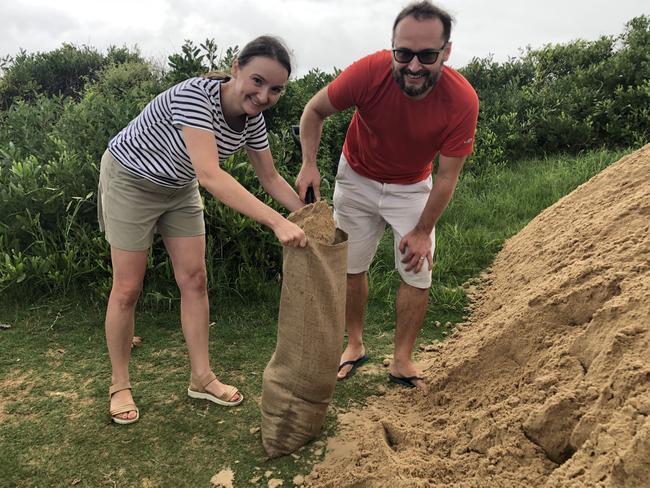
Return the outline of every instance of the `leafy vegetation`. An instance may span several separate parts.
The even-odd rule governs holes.
[[[522,57],[500,64],[488,59],[475,59],[461,70],[477,91],[481,104],[475,152],[470,162],[470,169],[476,171],[494,164],[506,164],[519,159],[564,152],[577,153],[583,150],[604,147],[640,146],[650,139],[650,17],[642,16],[631,20],[620,36],[604,36],[595,41],[578,40],[564,45],[548,45],[541,49],[526,51]]]
[[[184,394],[188,373],[186,353],[178,321],[177,294],[170,266],[158,240],[149,258],[143,305],[137,316],[136,333],[144,338],[143,346],[134,350],[131,366],[134,395],[142,411],[142,421],[125,429],[109,424],[107,390],[110,375],[102,328],[104,301],[110,287],[110,262],[107,243],[97,229],[95,197],[99,161],[109,139],[127,124],[157,94],[177,81],[212,70],[227,70],[237,52],[237,46],[221,51],[213,40],[197,45],[188,40],[161,70],[126,48],[112,48],[105,52],[69,45],[48,53],[24,53],[0,58],[0,375],[0,444],[5,459],[0,464],[0,479],[8,486],[207,486],[212,475],[229,466],[235,472],[235,486],[247,486],[251,479],[265,480],[265,472],[288,481],[296,474],[305,474],[322,455],[322,442],[307,446],[297,455],[266,462],[258,433],[261,373],[274,348],[281,250],[270,232],[206,195],[207,259],[212,307],[212,361],[225,380],[240,386],[247,399],[241,406],[228,410],[191,401]],[[452,329],[447,323],[460,321],[466,311],[466,297],[459,285],[486,267],[508,237],[519,231],[536,214],[629,150],[650,140],[650,17],[633,18],[620,36],[548,46],[502,63],[477,58],[462,70],[476,89],[482,102],[476,147],[450,206],[439,223],[431,305],[419,341],[442,340]],[[327,435],[336,427],[335,412],[381,391],[386,379],[381,359],[391,354],[396,275],[392,268],[392,238],[387,233],[371,270],[371,299],[365,341],[372,360],[353,380],[339,383],[323,434]],[[314,70],[290,83],[281,102],[266,114],[274,156],[280,172],[291,182],[299,167],[299,152],[289,134],[290,125],[296,123],[307,100],[337,75]],[[329,118],[319,153],[325,196],[331,198],[333,174],[349,119],[349,111]],[[231,157],[224,166],[259,198],[275,206],[260,188],[244,154]]]
[[[221,292],[212,299],[211,360],[223,380],[239,386],[246,398],[240,407],[228,409],[189,399],[186,395],[189,368],[177,310],[147,307],[137,314],[136,334],[144,340],[132,353],[131,381],[141,414],[140,422],[128,427],[111,425],[108,414],[109,363],[103,336],[103,306],[89,306],[79,296],[46,300],[33,304],[23,301],[0,301],[0,353],[0,445],[3,455],[0,471],[2,486],[208,486],[212,476],[226,468],[233,469],[235,487],[250,486],[250,480],[258,480],[258,486],[266,486],[268,478],[283,479],[287,487],[295,475],[305,475],[324,454],[324,441],[336,428],[336,412],[364,403],[369,395],[380,394],[388,386],[383,359],[392,355],[395,276],[388,268],[392,251],[392,237],[388,232],[380,247],[380,258],[371,272],[372,286],[376,292],[367,315],[365,342],[371,360],[351,379],[338,383],[321,437],[295,454],[270,461],[266,460],[259,433],[262,372],[275,347],[278,287],[269,287],[268,300],[226,299]],[[418,341],[421,345],[444,339],[465,313],[466,299],[460,284],[490,263],[505,239],[519,231],[533,216],[620,157],[623,152],[600,151],[575,157],[545,157],[490,170],[479,176],[467,175],[460,183],[457,195],[438,227],[438,248],[431,307]]]
[[[96,190],[99,160],[110,138],[125,126],[156,95],[177,81],[212,70],[227,70],[238,51],[237,46],[222,50],[210,38],[198,45],[188,39],[179,52],[169,57],[167,69],[159,69],[130,49],[111,47],[106,53],[67,44],[52,52],[30,54],[23,52],[2,58],[0,82],[0,245],[0,293],[9,296],[68,294],[83,288],[89,296],[103,300],[110,285],[109,250],[96,225]],[[475,59],[461,70],[478,92],[481,106],[475,153],[468,162],[464,178],[471,179],[497,168],[506,168],[520,159],[543,155],[576,154],[589,149],[639,146],[650,139],[650,17],[642,16],[631,20],[622,34],[526,51],[521,57],[499,64],[490,59]],[[236,293],[262,293],[281,271],[281,251],[270,232],[206,196],[206,220],[208,232],[207,260],[211,289]],[[281,101],[266,114],[276,164],[283,175],[291,182],[299,169],[299,150],[289,136],[290,126],[297,123],[306,101],[338,74],[313,70],[299,79],[291,80]],[[351,111],[337,114],[326,121],[318,157],[323,176],[323,195],[331,197],[334,174]],[[169,263],[161,256],[161,242],[155,242],[145,285],[145,301],[173,305],[177,296]],[[248,188],[267,203],[275,206],[261,190],[244,154],[233,156],[225,166]]]

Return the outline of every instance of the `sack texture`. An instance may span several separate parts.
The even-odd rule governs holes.
[[[306,248],[285,247],[283,253],[283,280],[279,313],[277,343],[275,351],[264,372],[262,402],[262,437],[264,448],[271,458],[291,453],[318,435],[325,420],[326,412],[334,391],[344,332],[346,291],[347,234],[337,228],[332,243],[326,243],[310,238]]]

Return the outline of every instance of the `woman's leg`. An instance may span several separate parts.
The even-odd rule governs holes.
[[[142,287],[146,266],[148,251],[127,251],[111,247],[111,255],[113,271],[113,282],[106,313],[105,327],[108,350],[112,368],[112,385],[129,381],[129,364],[132,340],[134,333],[134,312]],[[122,390],[114,394],[111,398],[111,408],[133,402],[131,390]],[[136,411],[130,411],[116,416],[123,419],[132,419],[136,417]]]
[[[187,344],[192,374],[196,379],[210,372],[208,348],[209,332],[209,305],[207,293],[207,283],[205,261],[205,235],[189,237],[165,237],[164,242],[172,261],[175,276],[181,295],[181,321],[183,333]],[[216,396],[221,396],[226,390],[227,386],[217,380],[206,386],[206,390]],[[238,393],[231,401],[239,399]]]

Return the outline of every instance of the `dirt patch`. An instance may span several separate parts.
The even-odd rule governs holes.
[[[421,354],[429,386],[428,394],[392,388],[385,396],[372,398],[367,408],[341,416],[341,433],[329,441],[325,461],[316,466],[306,481],[310,486],[339,487],[421,486],[426,487],[527,487],[646,486],[650,476],[650,241],[650,145],[618,161],[548,209],[504,245],[488,273],[471,286],[474,313],[439,349]]]
[[[379,364],[375,363],[365,363],[362,368],[359,369],[354,373],[360,376],[376,376],[381,375],[386,376],[388,371],[388,365]]]
[[[218,487],[227,488],[233,488],[233,483],[235,475],[231,468],[225,468],[218,473],[213,476],[210,481],[211,485]]]
[[[177,359],[185,359],[186,355],[185,351],[174,350],[165,348],[160,350],[154,351],[149,351],[148,355],[153,358],[160,361],[171,361]],[[167,367],[168,365],[164,365]]]
[[[28,371],[13,377],[6,377],[0,380],[0,409],[0,422],[10,421],[12,417],[8,410],[9,406],[17,402],[21,403],[29,398],[34,385],[28,381],[33,371]],[[26,417],[24,412],[21,412],[21,419]]]

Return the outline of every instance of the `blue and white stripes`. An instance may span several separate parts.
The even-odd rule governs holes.
[[[256,151],[264,150],[269,146],[264,120],[262,114],[252,117],[247,117],[244,128],[241,132],[233,130],[226,122],[221,107],[220,95],[221,81],[202,78],[191,78],[172,87],[154,98],[135,119],[109,142],[109,150],[118,161],[131,172],[162,186],[181,188],[196,178],[182,135],[182,125],[211,131],[215,136],[221,162],[244,146]]]

